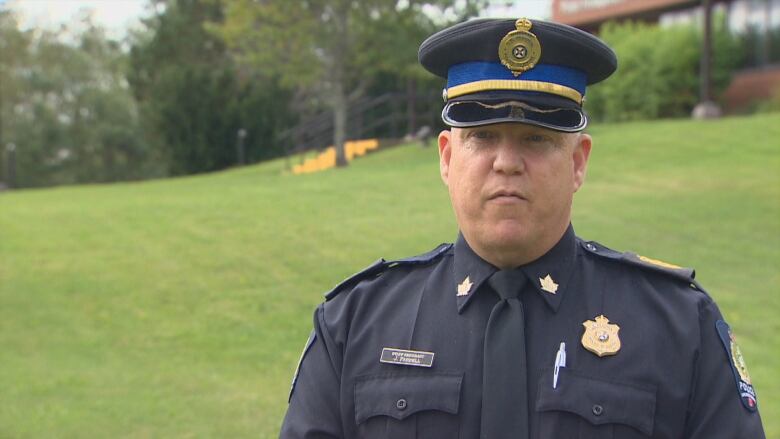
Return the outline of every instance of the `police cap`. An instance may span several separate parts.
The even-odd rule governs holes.
[[[617,60],[614,52],[603,42],[591,34],[563,24],[520,18],[522,19],[478,19],[458,24],[432,35],[421,44],[418,54],[419,61],[428,71],[447,80],[443,95],[446,104],[442,113],[443,122],[454,127],[468,127],[504,122],[521,122],[566,132],[581,131],[588,123],[582,108],[586,86],[604,80],[617,69]]]

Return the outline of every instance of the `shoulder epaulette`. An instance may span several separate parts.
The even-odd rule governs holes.
[[[688,283],[696,285],[695,278],[695,270],[691,268],[682,267],[629,252],[618,252],[592,241],[581,241],[581,245],[590,253],[603,257],[653,271],[666,274]]]
[[[353,287],[363,280],[376,276],[390,268],[403,265],[421,265],[429,263],[439,257],[452,247],[453,244],[440,244],[438,247],[426,253],[412,257],[388,261],[384,259],[379,259],[361,271],[349,277],[337,285],[325,295],[326,301],[330,300],[336,296],[342,291],[349,289]]]

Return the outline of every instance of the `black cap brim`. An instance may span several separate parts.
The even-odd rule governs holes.
[[[442,120],[451,127],[470,127],[509,122],[531,124],[562,132],[577,132],[583,130],[587,125],[587,118],[580,106],[568,99],[544,93],[532,92],[513,92],[491,91],[467,95],[449,100],[442,112]]]

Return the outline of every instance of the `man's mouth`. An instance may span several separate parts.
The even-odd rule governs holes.
[[[490,195],[489,200],[503,200],[507,201],[520,200],[527,200],[520,192],[512,190],[498,190]]]

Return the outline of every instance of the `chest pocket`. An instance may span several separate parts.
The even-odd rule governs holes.
[[[606,439],[614,438],[627,439],[652,437],[656,402],[656,390],[654,386],[638,386],[605,381],[581,375],[569,369],[562,369],[557,388],[553,390],[551,380],[540,380],[536,409],[539,414],[539,438]],[[551,372],[543,376],[553,376]]]
[[[429,373],[417,375],[381,375],[358,377],[355,386],[355,420],[361,438],[450,438],[458,436],[458,414],[463,373]]]

